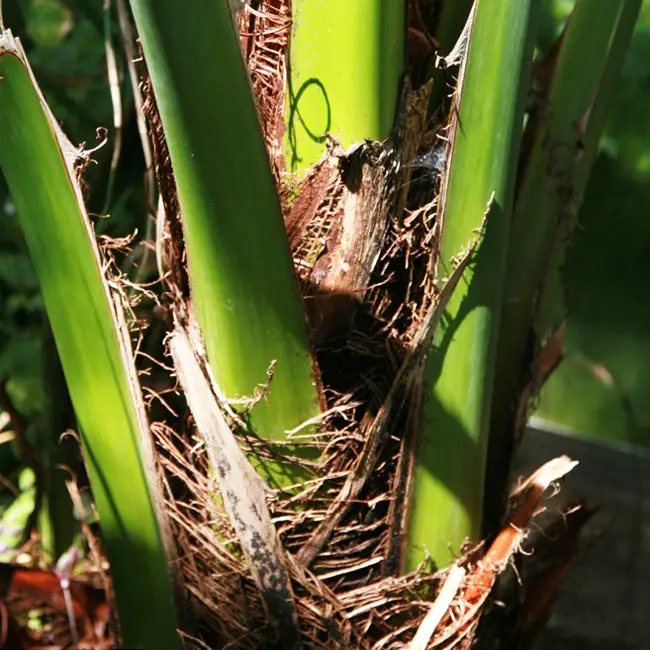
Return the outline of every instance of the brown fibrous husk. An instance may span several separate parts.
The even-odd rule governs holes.
[[[401,502],[406,498],[405,453],[417,424],[422,391],[429,317],[440,298],[432,262],[437,256],[438,166],[427,158],[436,147],[445,148],[440,125],[430,125],[427,114],[430,85],[413,88],[407,78],[403,79],[393,132],[385,142],[364,142],[346,150],[332,140],[322,158],[301,180],[286,176],[282,150],[286,72],[285,57],[290,26],[288,4],[282,0],[259,0],[246,5],[236,18],[259,109],[261,127],[285,213],[285,222],[327,407],[313,434],[296,431],[287,444],[314,446],[321,452],[319,463],[304,461],[315,477],[301,485],[268,491],[267,504],[281,543],[305,648],[366,648],[376,650],[408,647],[428,612],[449,570],[433,571],[426,562],[418,571],[400,575],[403,522]],[[256,648],[272,646],[274,630],[269,624],[262,595],[246,562],[232,524],[224,510],[201,437],[181,399],[181,407],[152,427],[165,477],[166,507],[178,546],[178,562],[193,615],[193,625],[181,631],[188,647]],[[486,569],[484,547],[466,548],[456,564],[464,569],[465,581],[425,647],[469,647],[489,595],[500,576],[508,571],[525,538],[530,516],[518,532],[518,543]],[[182,222],[155,104],[149,102],[148,115],[154,141],[157,172],[168,220],[166,255],[169,309],[177,323],[189,324],[191,312],[182,250]],[[224,413],[245,454],[277,458],[278,446],[250,435],[237,413],[224,402]],[[477,597],[476,583],[484,587]]]

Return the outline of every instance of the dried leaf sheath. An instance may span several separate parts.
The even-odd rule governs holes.
[[[296,610],[281,547],[267,507],[264,482],[243,453],[227,422],[207,377],[208,367],[204,359],[202,365],[195,356],[196,344],[192,345],[187,334],[177,326],[168,343],[183,391],[207,450],[208,457],[226,510],[246,558],[248,566],[264,600],[268,616],[275,628],[283,647],[288,650],[301,647]]]

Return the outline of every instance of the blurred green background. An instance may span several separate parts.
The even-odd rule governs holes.
[[[536,416],[579,432],[606,440],[638,444],[650,447],[650,2],[645,0],[615,95],[611,99],[610,113],[599,157],[594,167],[579,216],[580,225],[569,253],[564,271],[564,283],[569,314],[566,335],[566,358],[543,389]],[[572,6],[572,1],[547,1],[540,41],[543,50],[550,43]]]

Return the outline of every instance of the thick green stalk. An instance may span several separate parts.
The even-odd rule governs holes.
[[[632,35],[634,23],[641,5],[641,0],[618,0],[607,2],[596,0],[578,0],[557,46],[542,64],[546,94],[529,121],[526,136],[530,146],[520,182],[512,224],[497,364],[499,371],[495,381],[487,481],[489,520],[496,524],[508,473],[509,452],[513,437],[513,421],[518,388],[522,379],[522,363],[535,313],[535,302],[548,269],[554,242],[560,239],[560,249],[564,249],[574,227],[603,129],[608,104]],[[560,322],[547,318],[546,328],[556,327]]]
[[[265,383],[272,361],[276,366],[266,397],[251,410],[252,429],[262,437],[282,439],[286,432],[319,413],[320,407],[305,323],[285,233],[281,211],[261,133],[251,88],[227,1],[197,0],[189,10],[172,0],[131,0],[171,157],[183,219],[194,311],[204,337],[209,361],[217,383],[228,398],[251,397],[257,386]]]
[[[428,384],[418,442],[408,531],[407,568],[413,568],[424,558],[425,548],[438,565],[445,566],[451,558],[449,546],[456,552],[466,537],[475,538],[480,531],[485,457],[496,348],[518,148],[520,143],[526,90],[525,75],[532,53],[536,3],[532,0],[480,0],[469,33],[468,51],[461,65],[458,112],[453,113],[451,129],[451,156],[443,192],[441,261],[443,265],[469,244],[480,226],[490,197],[494,196],[485,231],[473,262],[466,270],[450,300],[442,324],[435,335],[427,372]],[[438,275],[448,274],[442,266]]]
[[[171,585],[152,490],[148,480],[151,455],[149,434],[127,334],[117,325],[119,312],[103,275],[99,251],[81,199],[81,193],[73,166],[75,152],[63,135],[33,81],[21,48],[6,31],[0,41],[0,163],[16,206],[19,219],[38,278],[66,378],[82,432],[83,447],[102,528],[102,539],[109,559],[125,646],[136,648],[179,648]]]
[[[399,80],[404,68],[405,0],[331,0],[316,2],[309,0],[293,0],[293,24],[290,45],[288,128],[286,147],[287,168],[293,171],[304,169],[320,158],[326,147],[326,134],[331,134],[345,147],[365,139],[382,140],[389,136],[393,124],[399,89]]]

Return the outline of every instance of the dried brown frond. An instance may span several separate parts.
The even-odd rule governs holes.
[[[180,307],[189,297],[189,281],[185,260],[184,235],[181,220],[180,206],[170,158],[160,117],[146,67],[142,57],[142,92],[144,99],[143,110],[148,125],[153,153],[155,174],[159,195],[159,208],[157,212],[156,235],[156,251],[162,280],[164,275],[169,274],[167,287],[172,294],[168,299]]]
[[[474,645],[476,631],[483,611],[498,579],[513,567],[516,556],[522,554],[532,556],[534,548],[526,546],[531,530],[531,520],[544,511],[537,507],[547,489],[573,469],[578,464],[565,456],[550,461],[541,467],[517,487],[510,495],[511,518],[484,553],[478,546],[452,565],[445,584],[419,626],[415,635],[409,646],[409,650],[425,650],[429,648],[470,648]],[[571,532],[576,535],[577,528]]]
[[[282,188],[281,177],[285,168],[282,150],[284,123],[286,76],[286,55],[291,24],[289,0],[254,0],[246,3],[238,15],[237,22],[242,47],[250,74],[255,95],[263,134],[277,187]]]

